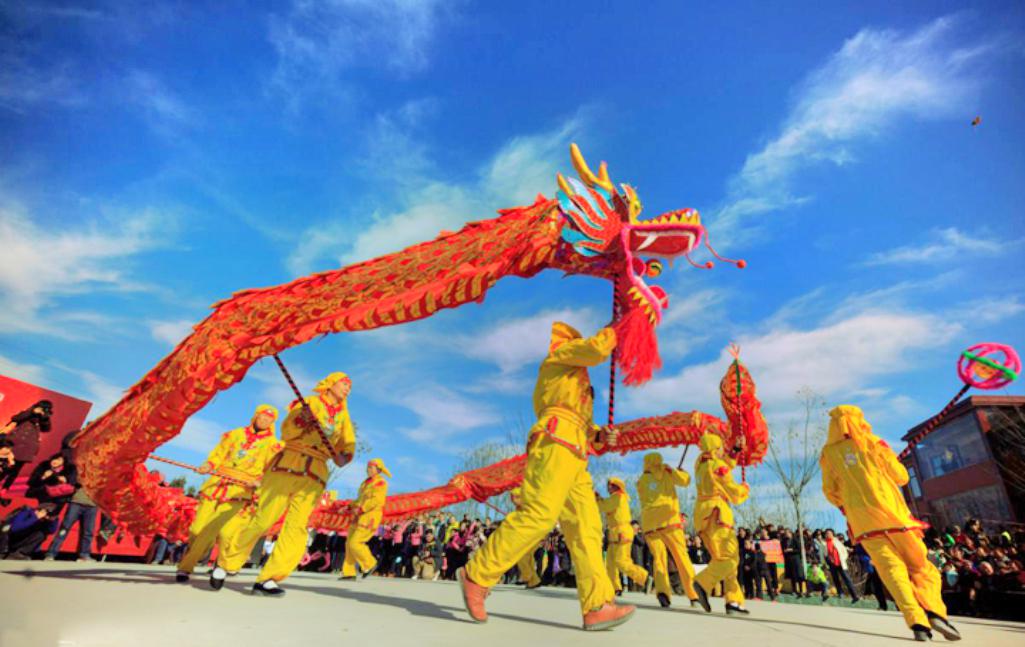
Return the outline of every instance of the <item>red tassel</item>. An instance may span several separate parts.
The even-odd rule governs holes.
[[[614,326],[617,338],[616,360],[624,375],[623,383],[629,386],[637,386],[650,380],[654,371],[661,368],[661,364],[654,327],[644,312],[638,307],[626,313]]]

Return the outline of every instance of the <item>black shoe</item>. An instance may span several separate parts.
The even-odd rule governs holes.
[[[920,642],[926,642],[931,640],[932,636],[931,631],[927,628],[921,625],[916,624],[911,627],[914,636],[914,640]]]
[[[188,583],[190,579],[190,574],[182,572],[176,572],[175,579],[176,583]]]
[[[948,620],[937,614],[927,610],[926,612],[931,628],[943,635],[946,640],[953,641],[961,640],[960,634]]]
[[[668,595],[664,593],[658,593],[657,598],[659,603],[662,608],[669,608],[671,605],[670,599]]]
[[[259,582],[253,585],[252,590],[252,594],[273,597],[283,597],[286,591],[278,586],[274,580],[269,580],[264,582]]]
[[[711,613],[711,608],[707,593],[703,587],[698,583],[694,581],[694,589],[698,596],[697,601],[706,613]]]
[[[698,607],[699,603],[698,599],[694,598],[696,599],[691,599],[689,600],[690,604],[690,607],[693,608]]]
[[[372,567],[368,570],[362,573],[362,578],[365,579],[377,571],[379,566],[379,562]]]
[[[855,605],[860,601],[860,597],[853,597],[851,601],[851,605]]]
[[[618,597],[622,597],[623,593],[624,592],[620,589],[615,592],[615,595]]]
[[[725,608],[727,615],[738,614],[747,615],[751,614],[749,610],[734,603],[727,603]]]
[[[211,588],[216,591],[221,589],[224,585],[227,574],[225,570],[219,567],[215,567],[210,573],[209,582]]]
[[[533,590],[541,587],[542,585],[542,580],[538,579],[533,584],[529,584],[529,583],[524,586],[525,590]]]
[[[343,581],[353,581],[357,579],[358,578],[354,575],[346,576],[347,575],[343,575],[338,578],[338,580]]]

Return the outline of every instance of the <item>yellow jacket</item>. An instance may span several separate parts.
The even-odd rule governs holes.
[[[857,540],[870,533],[924,528],[924,524],[912,516],[899,488],[909,481],[909,474],[885,441],[874,435],[861,410],[856,406],[842,405],[830,411],[830,423],[827,441],[821,452],[820,463],[822,469],[823,491],[827,499],[843,511],[848,521],[853,537]]]
[[[738,484],[733,481],[732,471],[736,464],[735,460],[722,454],[722,439],[714,434],[705,434],[700,441],[700,446],[703,452],[696,461],[695,467],[697,495],[693,521],[697,532],[712,531],[715,526],[734,527],[734,517],[730,504],[742,504],[749,496],[749,487],[746,483]]]
[[[679,503],[676,487],[687,487],[692,479],[687,472],[673,468],[665,464],[660,453],[654,452],[644,456],[644,472],[637,482],[637,491],[642,508],[641,515],[641,531],[648,532],[671,526],[681,526]]]
[[[375,530],[380,525],[383,514],[383,508],[387,497],[388,483],[380,473],[364,480],[360,486],[355,504],[357,517],[356,522],[360,528]]]
[[[273,427],[257,434],[251,425],[234,429],[223,434],[218,444],[207,457],[206,462],[213,470],[240,480],[254,482],[259,480],[271,460],[280,450],[282,446],[275,437]],[[199,498],[220,502],[237,501],[249,501],[252,497],[253,489],[226,481],[217,475],[211,477],[200,487]]]
[[[328,474],[326,461],[332,459],[335,454],[342,453],[353,455],[355,451],[355,431],[347,409],[347,403],[343,402],[340,406],[331,409],[320,394],[306,398],[311,409],[330,439],[332,448],[325,447],[316,429],[311,426],[307,428],[301,416],[303,409],[298,401],[293,404],[283,424],[281,433],[284,448],[271,463],[270,470],[278,472],[284,472],[311,477],[326,486]]]
[[[533,397],[534,410],[538,420],[529,433],[532,440],[537,434],[545,433],[558,443],[565,445],[585,461],[599,428],[593,423],[593,401],[587,368],[599,365],[610,356],[616,345],[615,331],[610,328],[603,329],[592,337],[583,339],[575,329],[557,321],[553,326],[551,347],[547,356],[541,365]]]
[[[598,504],[600,511],[605,515],[610,543],[628,543],[633,541],[634,534],[631,522],[631,516],[629,504],[629,496],[624,492],[616,492],[605,498],[599,499]]]

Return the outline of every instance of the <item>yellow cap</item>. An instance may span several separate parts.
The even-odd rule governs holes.
[[[652,452],[645,455],[643,461],[645,471],[650,471],[657,468],[663,464],[663,458],[660,452]]]
[[[563,322],[555,321],[552,325],[549,351],[552,351],[565,342],[581,338],[580,332],[568,324]]]
[[[348,381],[351,385],[351,380],[347,374],[339,371],[340,372],[334,372],[330,374],[322,380],[314,387],[314,391],[318,393],[322,393],[328,390],[338,382],[343,380]]]
[[[381,459],[375,458],[368,461],[368,465],[375,465],[380,471],[380,472],[389,477],[393,476]]]
[[[621,492],[626,493],[627,491],[625,483],[619,478],[612,477],[607,480],[608,485],[618,488]]]
[[[873,435],[871,425],[865,420],[863,412],[859,407],[851,405],[839,405],[829,412],[830,420],[827,440],[827,444],[833,444],[848,438],[854,440],[857,445],[863,449],[869,444]]]
[[[715,434],[710,433],[706,433],[701,438],[699,442],[699,446],[703,453],[713,453],[722,448],[723,444],[721,437]]]
[[[254,417],[262,413],[269,413],[276,421],[279,416],[279,412],[277,408],[271,405],[267,404],[261,404],[256,407],[256,409],[254,413]]]

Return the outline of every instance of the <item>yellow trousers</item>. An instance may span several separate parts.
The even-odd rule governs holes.
[[[581,609],[584,614],[614,600],[615,593],[604,564],[602,549],[603,534],[601,516],[595,500],[593,482],[587,470],[587,462],[545,436],[541,436],[531,443],[522,488],[522,503],[520,508],[510,513],[482,547],[476,551],[466,567],[466,573],[473,582],[491,588],[529,551],[533,549],[559,521],[574,566]]]
[[[743,592],[737,580],[737,574],[739,563],[739,548],[735,532],[732,528],[717,525],[711,529],[700,533],[701,540],[711,555],[711,560],[704,570],[696,576],[695,580],[710,595],[714,588],[721,580],[723,583],[723,593],[726,602],[742,605],[744,601]]]
[[[652,563],[653,575],[656,591],[671,597],[673,593],[669,578],[667,552],[672,555],[685,593],[691,601],[698,598],[693,586],[695,572],[688,551],[686,543],[686,535],[680,527],[667,527],[658,530],[646,532],[644,536],[652,555]]]
[[[245,511],[247,503],[238,501],[220,502],[202,499],[197,509],[196,516],[189,530],[188,548],[178,565],[178,572],[192,573],[198,561],[212,549],[215,542],[219,542],[221,549],[230,542],[237,532],[252,519]]]
[[[642,586],[646,583],[648,575],[646,570],[632,561],[631,552],[632,543],[624,542],[614,542],[608,544],[606,556],[606,569],[613,586],[617,591],[621,589],[620,573],[624,574],[632,581]]]
[[[916,625],[929,626],[926,609],[945,618],[947,611],[941,595],[942,583],[940,573],[927,557],[927,548],[916,532],[901,532],[863,540],[861,542],[877,570],[882,581],[901,611],[908,626]]]
[[[241,528],[227,544],[222,546],[217,565],[229,572],[236,572],[244,565],[256,542],[263,538],[267,531],[285,514],[285,520],[270,557],[257,577],[257,583],[269,580],[281,581],[287,578],[299,563],[306,549],[308,536],[307,525],[310,515],[314,509],[324,488],[319,482],[308,477],[278,472],[267,472],[257,493],[259,504],[249,524]]]
[[[345,556],[342,568],[342,575],[348,577],[357,575],[355,566],[358,564],[361,571],[365,573],[372,569],[377,563],[366,543],[375,535],[376,528],[361,528],[354,522],[350,527],[345,549]]]
[[[541,579],[537,572],[535,558],[536,546],[532,549],[527,551],[517,563],[517,567],[519,575],[519,579],[527,584],[528,586],[533,587],[539,584]]]

